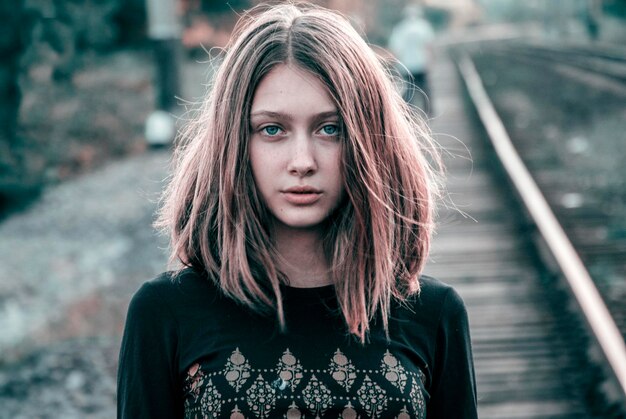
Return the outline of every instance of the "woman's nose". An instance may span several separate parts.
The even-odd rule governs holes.
[[[289,172],[298,176],[305,176],[313,174],[317,169],[317,164],[315,156],[314,147],[312,140],[308,135],[301,134],[296,136],[293,141],[290,159],[288,167]]]

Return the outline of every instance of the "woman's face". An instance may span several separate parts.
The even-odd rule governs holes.
[[[261,81],[255,92],[251,109],[250,163],[257,189],[278,226],[296,229],[316,229],[341,202],[344,192],[341,164],[341,149],[340,124],[338,111],[324,85],[312,75],[296,66],[281,64],[272,69]]]

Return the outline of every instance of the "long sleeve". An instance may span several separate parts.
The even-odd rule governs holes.
[[[177,358],[178,330],[176,321],[168,307],[159,296],[158,291],[153,284],[146,282],[134,296],[130,303],[120,352],[118,374],[117,414],[119,419],[164,418],[183,418],[182,388],[179,382],[177,368]]]
[[[430,402],[427,407],[427,419],[446,418],[459,418],[470,419],[477,418],[477,407],[476,388],[468,319],[467,312],[461,298],[453,289],[449,289],[442,306],[436,341],[436,353]]]

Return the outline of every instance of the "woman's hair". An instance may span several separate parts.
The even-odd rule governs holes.
[[[372,319],[380,314],[386,331],[391,300],[403,301],[410,295],[419,291],[419,275],[427,259],[433,223],[434,197],[437,190],[436,176],[429,162],[438,162],[431,138],[423,123],[402,100],[384,63],[345,18],[336,13],[315,6],[287,4],[254,8],[241,17],[219,68],[214,76],[212,89],[196,115],[183,131],[175,156],[174,174],[164,194],[157,226],[169,232],[171,239],[171,259],[204,273],[220,287],[223,292],[255,310],[276,312],[281,326],[285,326],[280,285],[289,283],[289,279],[278,268],[278,255],[271,236],[270,215],[255,186],[249,161],[250,111],[255,90],[264,76],[280,63],[295,65],[316,77],[325,85],[339,111],[342,135],[342,169],[346,200],[327,220],[324,247],[340,307],[350,332],[364,342]]]

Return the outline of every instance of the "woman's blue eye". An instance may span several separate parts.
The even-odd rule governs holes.
[[[265,133],[266,134],[270,136],[274,136],[278,134],[280,132],[280,128],[277,126],[267,126],[262,129]]]
[[[337,125],[330,124],[322,127],[322,130],[323,134],[328,135],[335,135],[338,133],[338,129]]]

